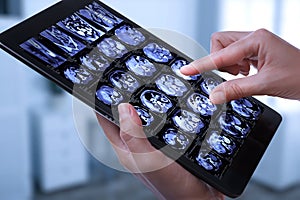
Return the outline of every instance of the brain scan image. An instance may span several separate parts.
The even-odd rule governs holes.
[[[100,55],[98,51],[93,50],[93,51],[88,54],[85,55],[80,57],[80,62],[81,60],[82,65],[86,66],[89,70],[99,72],[103,72],[110,66],[110,62],[105,58],[103,57],[105,56]]]
[[[131,71],[135,73],[136,75],[141,76],[151,77],[157,70],[155,66],[147,59],[141,56],[136,55],[132,55],[125,63],[126,63],[126,67]]]
[[[162,93],[158,92],[154,90],[145,90],[141,95],[141,97],[140,98],[144,106],[145,106],[151,110],[151,111],[159,113],[167,113],[169,109],[173,107],[173,103],[171,101],[167,96]]]
[[[139,45],[146,40],[145,39],[144,35],[141,32],[134,28],[129,27],[131,26],[125,25],[123,26],[119,28],[115,31],[115,35],[119,38],[118,39],[129,45],[135,46]]]
[[[111,38],[106,38],[97,45],[99,50],[105,54],[107,56],[111,58],[121,58],[124,54],[128,52],[128,51],[124,45],[117,41]]]
[[[222,160],[215,154],[211,152],[203,150],[200,150],[200,151],[197,157],[196,158],[197,163],[201,166],[208,171],[214,172],[218,172],[222,166]]]
[[[101,37],[101,36],[105,33],[97,29],[88,23],[76,14],[74,14],[57,23],[57,25],[64,29],[65,30],[73,34],[90,43],[94,42],[95,41]]]
[[[173,149],[180,150],[185,150],[188,146],[190,144],[190,140],[183,134],[174,129],[170,128],[171,129],[166,130],[164,134],[163,135],[163,139],[167,145],[170,145]]]
[[[220,80],[217,80],[211,77],[208,77],[204,79],[200,86],[201,86],[202,91],[209,95],[215,87],[216,87],[220,84],[222,83],[220,78]]]
[[[78,11],[79,14],[94,22],[105,29],[107,31],[109,31],[110,30],[123,21],[123,20],[117,17],[111,13],[95,2],[92,3],[85,8]]]
[[[211,148],[221,155],[231,155],[235,152],[237,147],[234,141],[229,137],[225,135],[221,135],[218,131],[212,131],[209,137],[208,139],[207,137],[207,142]]]
[[[204,124],[200,117],[199,116],[195,114],[185,110],[180,110],[182,111],[178,111],[172,118],[173,121],[175,125],[183,131],[187,133],[194,134],[198,134],[200,133],[202,128],[204,128]]]
[[[134,92],[140,85],[136,78],[135,78],[131,75],[130,74],[120,70],[116,70],[111,74],[109,78],[111,83],[115,86],[122,90],[130,92]]]
[[[173,60],[173,56],[170,51],[162,46],[159,45],[155,43],[150,43],[143,49],[144,53],[148,56],[147,57],[157,62],[164,63],[166,63],[169,62],[172,58]]]
[[[124,98],[123,98],[122,94],[112,88],[113,87],[106,86],[105,85],[101,87],[96,91],[96,97],[101,101],[107,105],[117,105],[122,102]]]
[[[245,98],[241,98],[243,99],[235,100],[234,100],[230,102],[231,106],[234,111],[235,112],[240,115],[248,119],[253,120],[257,120],[260,115],[262,112],[261,108],[257,105],[253,103],[247,99]]]
[[[56,46],[62,50],[67,53],[71,56],[73,56],[85,48],[85,45],[84,45],[80,42],[78,40],[74,39],[70,36],[64,33],[59,30],[54,26],[51,26],[51,27],[40,33],[40,35],[41,35],[49,40]]]
[[[182,81],[175,77],[171,75],[164,74],[160,76],[155,82],[158,88],[167,94],[171,96],[183,96],[184,94],[188,89],[187,87]]]
[[[66,59],[59,55],[55,53],[38,41],[34,38],[31,38],[19,46],[21,47],[28,52],[34,56],[38,58],[55,68],[59,66],[65,62],[66,60]]]
[[[147,127],[151,125],[154,120],[154,119],[153,115],[143,108],[142,108],[138,106],[134,106],[135,110],[136,110],[138,115],[140,118],[142,122],[142,126],[145,127]]]
[[[224,113],[220,116],[219,121],[219,123],[222,129],[223,130],[227,133],[237,138],[245,138],[250,131],[250,127],[247,123],[242,121],[242,120],[231,114],[225,113]]]
[[[85,68],[74,65],[71,65],[65,69],[64,72],[65,77],[73,82],[73,83],[78,84],[88,84],[92,79],[93,81],[93,77]]]
[[[217,110],[217,106],[211,103],[210,99],[207,97],[198,93],[194,93],[188,98],[187,103],[188,107],[192,109],[195,113],[198,113],[202,115],[203,116],[212,116],[215,111]]]
[[[180,59],[181,60],[176,60],[171,66],[171,68],[175,74],[182,78],[189,81],[193,81],[198,80],[201,75],[189,76],[183,75],[180,71],[181,68],[186,65],[189,64],[186,60]]]

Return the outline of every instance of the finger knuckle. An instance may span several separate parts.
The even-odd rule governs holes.
[[[219,32],[215,32],[211,34],[211,40],[217,40],[221,37],[221,33]]]
[[[254,35],[256,39],[261,40],[265,40],[265,39],[270,37],[271,36],[271,32],[264,28],[263,28],[256,30],[253,35]]]
[[[216,66],[221,66],[217,68],[220,68],[225,66],[225,62],[222,54],[218,54],[220,55],[214,57],[214,62]]]
[[[226,82],[228,83],[224,85],[225,93],[227,99],[228,97],[228,100],[238,99],[243,97],[245,96],[245,92],[243,90],[238,84],[234,83]]]

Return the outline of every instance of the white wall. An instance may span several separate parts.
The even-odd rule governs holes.
[[[0,77],[1,82],[0,87],[1,94],[0,103],[0,157],[1,161],[0,168],[0,199],[11,200],[23,199],[27,200],[31,199],[32,189],[30,155],[29,126],[28,128],[27,108],[28,104],[27,99],[28,95],[24,93],[26,90],[26,79],[24,76],[24,65],[12,58],[2,51],[0,51],[1,70]],[[2,17],[0,20],[0,32],[18,21],[17,19],[7,18]]]
[[[36,13],[37,13],[42,10],[57,2],[59,2],[59,0],[21,0],[22,2],[22,9],[21,7],[23,17],[27,18]]]
[[[197,7],[199,0],[153,0],[149,1],[131,0],[103,0],[103,2],[110,6],[132,20],[145,28],[161,28],[175,30],[187,35],[193,38],[197,38],[197,18],[195,17],[197,14]]]

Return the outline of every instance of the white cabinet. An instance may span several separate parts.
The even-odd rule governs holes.
[[[89,177],[87,152],[86,151],[81,143],[76,131],[72,113],[72,104],[71,97],[65,94],[60,97],[56,97],[52,96],[48,98],[51,103],[39,109],[35,109],[32,120],[33,132],[34,150],[35,154],[34,169],[36,173],[36,178],[39,185],[43,192],[49,192],[74,186],[83,184],[87,182]],[[52,100],[57,102],[53,104]]]

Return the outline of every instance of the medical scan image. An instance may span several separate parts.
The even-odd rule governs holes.
[[[173,107],[173,103],[171,101],[167,96],[160,92],[158,92],[154,90],[146,90],[144,91],[143,91],[140,97],[142,104],[151,110],[151,111],[159,113],[166,113],[170,110],[169,109]]]
[[[253,120],[257,120],[261,114],[262,112],[261,108],[257,105],[250,101],[246,98],[241,98],[243,99],[234,100],[230,102],[231,106],[233,110],[233,111],[242,116],[248,119]]]
[[[201,83],[200,85],[203,92],[205,92],[208,96],[212,91],[212,90],[218,86],[218,85],[222,83],[221,79],[218,79],[218,80],[214,78],[210,77],[206,77]]]
[[[127,68],[134,73],[139,76],[147,77],[151,77],[157,70],[153,63],[152,63],[147,59],[142,56],[136,55],[132,55],[125,63]]]
[[[98,39],[105,33],[103,32],[98,29],[97,29],[84,20],[78,15],[76,14],[71,15],[71,16],[64,19],[56,24],[65,30],[79,37],[89,43],[95,42]]]
[[[89,53],[84,55],[80,57],[80,60],[81,64],[90,70],[96,72],[103,72],[110,66],[110,62],[103,56],[101,55],[99,51],[94,49],[94,50]]]
[[[201,76],[200,74],[192,76],[188,76],[184,75],[180,72],[180,69],[184,66],[189,64],[186,60],[182,59],[178,59],[180,60],[176,60],[171,66],[171,68],[175,74],[182,78],[189,81],[194,81],[198,80]]]
[[[152,114],[148,111],[145,109],[138,106],[134,106],[135,110],[136,110],[138,115],[140,118],[142,122],[142,126],[145,127],[147,127],[151,125],[154,120],[154,118]]]
[[[115,40],[111,38],[106,38],[103,40],[97,45],[100,52],[104,53],[107,57],[114,58],[120,58],[125,54],[128,52],[128,51],[125,46],[118,41]]]
[[[163,63],[167,63],[168,62],[172,59],[173,59],[173,55],[172,54],[169,50],[162,46],[156,43],[151,43],[142,49],[147,57],[157,62]]]
[[[135,78],[130,74],[129,73],[122,70],[116,70],[110,75],[109,79],[112,84],[118,88],[123,91],[131,92],[131,93],[135,91],[140,85],[140,84],[136,78]]]
[[[28,52],[32,55],[36,57],[50,65],[55,68],[59,67],[62,64],[66,61],[66,59],[50,50],[49,48],[44,45],[34,38],[31,38],[19,46]]]
[[[139,45],[145,41],[145,36],[139,31],[135,28],[133,28],[128,25],[125,25],[119,28],[115,31],[115,35],[119,38],[118,39],[127,44],[132,46],[136,46]]]
[[[163,135],[163,139],[167,145],[171,146],[173,149],[180,150],[184,150],[188,147],[190,143],[190,139],[185,135],[172,128],[170,128],[166,130]]]
[[[167,94],[167,95],[179,97],[179,96],[183,96],[184,94],[188,89],[186,85],[179,79],[174,76],[166,74],[162,74],[155,82],[158,88]]]
[[[77,40],[66,34],[61,31],[54,26],[52,26],[39,34],[46,38],[59,48],[71,56],[73,56],[85,48],[86,46]]]
[[[226,155],[227,156],[231,155],[236,151],[237,147],[236,143],[230,137],[220,133],[219,131],[211,131],[209,136],[206,141],[213,150],[222,155]]]
[[[117,91],[113,88],[109,86],[105,85],[102,85],[96,92],[96,97],[102,102],[107,105],[116,105],[120,104],[123,100],[124,99],[121,93]]]
[[[187,104],[189,108],[190,108],[196,113],[198,113],[202,115],[203,116],[212,116],[217,109],[217,106],[211,103],[210,99],[207,97],[201,94],[197,93],[193,93],[187,100]]]
[[[218,172],[222,166],[223,163],[221,159],[215,154],[207,150],[202,150],[202,148],[199,152],[198,156],[196,158],[197,163],[201,166],[208,171],[214,172]]]
[[[70,80],[75,84],[81,84],[85,85],[89,83],[89,82],[93,80],[93,77],[90,72],[85,69],[85,68],[75,65],[70,65],[64,70],[64,74],[66,78]]]
[[[181,130],[189,134],[199,134],[204,127],[205,126],[204,123],[201,118],[197,115],[193,113],[186,110],[178,110],[172,118],[173,121],[176,126]]]
[[[109,12],[97,3],[95,2],[93,2],[93,3],[78,11],[79,14],[94,22],[107,31],[109,31],[117,25],[121,23],[123,20],[117,17],[111,13]]]
[[[219,122],[221,129],[230,135],[237,138],[241,138],[242,139],[246,137],[250,131],[250,127],[248,123],[243,121],[237,117],[229,113],[223,113],[219,118]]]

